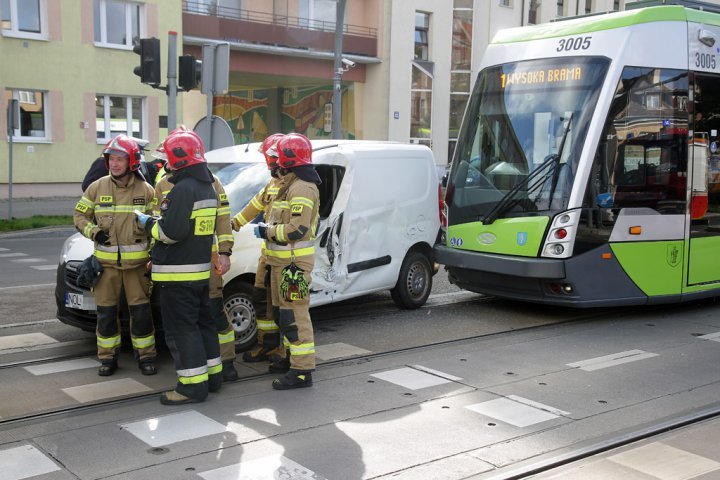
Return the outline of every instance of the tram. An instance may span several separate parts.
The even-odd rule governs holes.
[[[716,5],[677,1],[675,5],[653,6],[500,31],[486,50],[464,117],[448,180],[444,202],[447,225],[435,252],[437,261],[446,266],[451,281],[466,290],[540,303],[584,307],[669,303],[720,295],[720,203],[718,171],[720,151],[720,11]]]

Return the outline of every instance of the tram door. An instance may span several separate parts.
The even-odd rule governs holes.
[[[688,285],[695,285],[720,281],[720,75],[701,73],[695,73],[693,85],[693,109],[689,123],[694,135],[689,139],[688,160],[692,163],[691,172],[691,201],[689,205],[691,216],[688,273]]]

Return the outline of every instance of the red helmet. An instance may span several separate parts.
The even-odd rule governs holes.
[[[287,169],[305,165],[312,165],[312,146],[310,140],[304,135],[297,133],[291,133],[286,135],[276,144],[276,148],[279,154],[278,163],[279,167]]]
[[[204,148],[201,141],[197,135],[190,132],[181,132],[169,135],[163,143],[163,147],[166,153],[169,166],[171,170],[178,170],[193,165],[206,162],[203,155]]]
[[[124,156],[129,159],[129,171],[135,171],[139,168],[141,159],[141,153],[138,144],[130,137],[124,134],[120,134],[109,141],[103,150],[103,154],[106,166],[109,170],[109,155],[117,155]]]
[[[204,157],[204,145],[202,140],[198,134],[183,124],[182,124],[170,132],[169,136],[179,133],[188,133],[196,137],[200,142],[202,146],[202,154]]]
[[[280,139],[284,137],[284,134],[280,133],[276,133],[270,135],[263,141],[258,150],[264,155],[268,168],[269,169],[277,168],[278,164],[278,153],[275,147],[277,143]]]

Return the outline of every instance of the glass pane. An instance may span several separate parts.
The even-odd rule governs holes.
[[[134,43],[136,39],[140,39],[140,11],[141,5],[131,5],[131,43]]]
[[[12,28],[10,12],[10,0],[2,0],[2,29],[10,29]]]
[[[473,0],[454,0],[454,8],[465,8],[472,9],[473,7]]]
[[[431,120],[432,96],[432,92],[411,92],[411,126],[410,137],[419,138],[431,138]]]
[[[143,127],[142,122],[142,98],[132,98],[132,136],[138,138],[142,138]]]
[[[449,138],[457,138],[466,104],[469,98],[469,94],[465,95],[456,95],[454,94],[450,96],[449,134]]]
[[[463,93],[468,92],[469,94],[470,89],[471,73],[451,72],[451,92],[459,92]]]
[[[15,3],[18,10],[18,16],[19,30],[26,32],[40,33],[40,11],[39,0],[19,0]]]
[[[429,26],[429,14],[424,13],[420,12],[416,12],[415,17],[415,26],[417,27],[424,28],[428,28]]]
[[[125,97],[109,96],[110,104],[110,136],[113,137],[119,134],[123,133],[127,134],[128,130],[127,119],[127,98]]]
[[[453,27],[452,46],[451,69],[456,70],[471,70],[472,30],[472,11],[454,11]]]
[[[105,19],[107,43],[125,45],[126,29],[126,12],[124,2],[116,0],[108,0],[106,4],[106,15]]]
[[[457,142],[456,140],[450,139],[448,142],[448,164],[452,160]]]
[[[108,98],[104,96],[96,96],[96,138],[101,139],[107,138],[106,136],[105,129],[104,106],[105,100]]]
[[[45,123],[43,103],[43,96],[42,92],[26,91],[17,91],[17,97],[19,101],[20,113],[20,132],[21,136],[38,137],[45,137]]]
[[[337,4],[335,0],[314,0],[312,16],[318,28],[321,28],[327,30],[334,29],[336,18],[336,8]]]
[[[412,70],[412,80],[411,89],[432,89],[432,78],[424,71],[415,65],[413,65]]]
[[[100,6],[100,0],[94,0],[93,5],[93,10],[94,32],[94,42],[102,42],[101,33],[101,29]]]

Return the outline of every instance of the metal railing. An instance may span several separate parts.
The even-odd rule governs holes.
[[[324,21],[278,14],[245,10],[222,6],[215,3],[210,3],[195,1],[183,1],[183,13],[213,16],[221,18],[237,20],[319,31],[335,33],[335,22]],[[344,24],[343,29],[344,34],[373,38],[377,38],[377,28]]]

